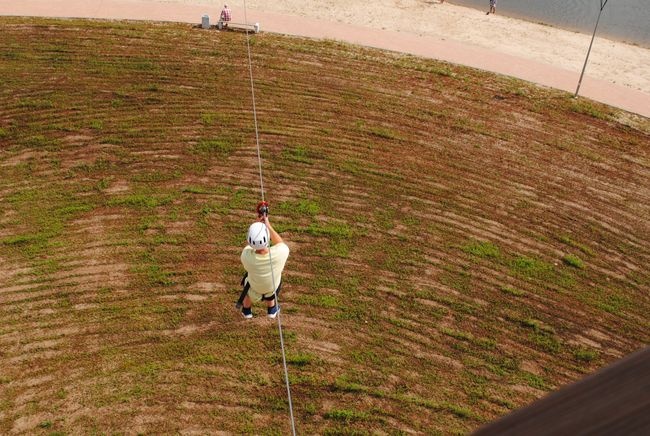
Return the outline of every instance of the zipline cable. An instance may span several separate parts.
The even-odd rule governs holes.
[[[271,268],[271,276],[276,305],[278,310],[276,317],[277,321],[281,347],[285,381],[287,392],[290,416],[292,435],[296,436],[295,422],[294,418],[292,400],[285,350],[282,327],[279,300],[274,274],[271,252],[269,249],[269,260]],[[260,182],[261,198],[263,202],[265,199],[262,166],[261,151],[259,137],[259,133],[256,109],[256,102],[255,97],[250,44],[250,38],[248,29],[246,29],[246,38],[250,81],[255,132]],[[244,23],[248,26],[246,0],[243,0],[244,6]]]
[[[247,50],[249,69],[250,84],[251,90],[253,114],[255,131],[259,173],[260,177],[260,182],[261,200],[265,202],[265,195],[262,170],[262,162],[260,150],[260,146],[258,124],[256,109],[256,103],[253,78],[251,54],[249,32],[247,28],[245,31],[246,35]],[[246,1],[244,0],[244,23],[248,26],[247,15]]]

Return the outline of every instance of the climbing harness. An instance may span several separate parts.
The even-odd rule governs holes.
[[[241,310],[243,306],[243,302],[250,288],[250,284],[247,279],[248,273],[249,272],[245,272],[241,280],[242,291],[235,305],[236,310]]]
[[[248,275],[248,272],[245,272],[241,280],[240,284],[242,287],[242,291],[235,306],[237,310],[241,310],[243,306],[243,302],[250,288],[250,284],[247,279]],[[262,301],[271,301],[274,299],[276,299],[280,292],[282,287],[282,279],[280,282],[275,292],[270,296],[262,295]]]
[[[260,218],[268,216],[269,210],[269,204],[265,201],[263,176],[258,124],[257,117],[254,85],[252,67],[249,30],[246,30],[246,37],[250,83],[255,133],[260,183],[261,201],[257,206],[257,213]],[[280,310],[278,310],[276,318],[278,327],[281,347],[285,381],[287,391],[292,435],[295,436],[296,432],[288,370],[283,335]],[[273,293],[278,309],[280,308],[278,296],[281,286],[281,282],[277,287],[272,265],[272,259],[271,250],[269,250],[269,261],[271,265],[271,277],[274,291]],[[244,22],[248,24],[247,13],[246,0],[243,0],[244,8]],[[242,291],[241,303],[245,297],[245,293]],[[244,277],[242,283],[247,282]],[[241,304],[238,300],[238,305]]]

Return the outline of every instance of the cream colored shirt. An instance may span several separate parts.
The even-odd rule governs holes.
[[[241,253],[241,261],[248,274],[248,280],[253,291],[258,294],[269,294],[275,291],[273,284],[277,288],[281,280],[281,275],[289,255],[289,247],[283,242],[270,247],[270,253],[271,261],[268,253],[263,255],[257,254],[251,246],[246,246]],[[271,263],[273,268],[273,276],[271,273]]]

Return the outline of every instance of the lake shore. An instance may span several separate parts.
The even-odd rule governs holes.
[[[373,0],[371,8],[366,0],[247,0],[246,7],[253,10],[300,16],[381,30],[389,30],[454,41],[538,62],[571,71],[580,72],[590,43],[591,35],[500,15],[487,15],[482,11],[437,0]],[[588,76],[650,94],[650,75],[647,70],[650,63],[650,50],[639,46],[597,37],[594,42],[587,67]],[[146,0],[153,3],[172,3],[203,4],[221,8],[223,2],[211,0]],[[240,10],[243,6],[243,1],[230,2],[231,9]]]

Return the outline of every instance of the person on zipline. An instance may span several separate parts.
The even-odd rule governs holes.
[[[259,221],[252,224],[249,228],[247,238],[247,244],[241,254],[241,261],[246,271],[242,284],[244,288],[248,287],[248,291],[243,301],[242,313],[245,319],[253,318],[252,307],[253,302],[265,301],[267,306],[267,316],[274,319],[280,310],[279,304],[276,304],[276,295],[280,293],[282,282],[281,275],[289,255],[290,249],[271,225],[266,214]],[[273,244],[269,248],[269,242]]]

